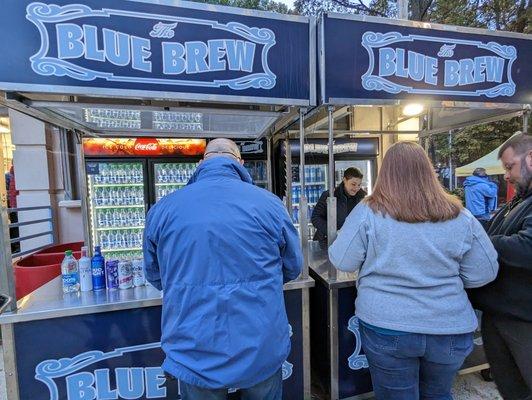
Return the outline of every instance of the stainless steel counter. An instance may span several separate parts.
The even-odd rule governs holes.
[[[358,272],[345,272],[336,270],[336,278],[330,276],[330,270],[335,268],[334,267],[329,260],[327,251],[321,249],[317,241],[309,241],[309,264],[311,275],[323,283],[329,288],[355,286],[358,276]]]
[[[28,295],[17,302],[17,311],[0,315],[0,324],[5,324],[28,321],[104,312],[115,311],[127,309],[162,305],[162,292],[150,285],[124,290],[107,290],[62,294],[61,277],[57,277]],[[284,285],[284,290],[291,290],[314,286],[314,280],[310,278],[294,280]]]

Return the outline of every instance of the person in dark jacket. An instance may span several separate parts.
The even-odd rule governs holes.
[[[348,215],[353,209],[367,194],[361,187],[363,176],[362,172],[357,168],[352,167],[345,170],[342,182],[334,191],[334,195],[337,199],[337,229],[341,229]],[[327,248],[327,199],[329,196],[329,192],[327,189],[320,197],[312,213],[311,221],[316,230],[314,240],[318,240],[322,248]]]
[[[487,221],[491,218],[491,213],[495,211],[497,207],[497,196],[498,188],[496,183],[490,181],[485,169],[483,168],[477,168],[473,171],[473,175],[465,179],[464,184],[465,199],[466,207],[473,215],[477,219],[482,222]]]
[[[239,150],[235,143],[227,139],[215,139],[208,144],[203,160],[186,187],[165,197],[152,207],[148,213],[143,246],[147,280],[154,286],[163,291],[161,344],[166,357],[162,367],[165,372],[180,380],[182,400],[211,400],[226,399],[229,388],[241,389],[242,397],[251,400],[280,400],[282,395],[282,366],[290,351],[290,327],[286,315],[283,292],[283,283],[294,279],[300,274],[303,262],[298,234],[285,207],[277,196],[252,184],[251,176],[243,166]]]
[[[532,400],[532,136],[520,133],[514,136],[501,147],[498,155],[506,172],[504,178],[516,188],[516,197],[498,212],[487,227],[489,236],[498,254],[498,260],[500,265],[499,274],[495,281],[481,288],[470,291],[470,297],[475,307],[483,311],[482,322],[482,332],[485,350],[491,369],[493,377],[504,400]]]

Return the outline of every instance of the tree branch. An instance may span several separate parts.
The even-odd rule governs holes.
[[[434,0],[429,0],[427,4],[427,5],[424,10],[421,14],[420,16],[420,20],[423,21],[423,19],[431,6]]]
[[[333,2],[338,4],[344,7],[352,9],[359,11],[363,11],[367,12],[372,15],[378,15],[383,17],[387,16],[383,13],[377,10],[370,8],[361,1],[363,0],[358,0],[358,4],[354,4],[352,3],[348,0],[332,0]]]

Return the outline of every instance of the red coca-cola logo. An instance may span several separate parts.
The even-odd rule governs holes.
[[[140,138],[135,140],[134,148],[135,154],[144,155],[151,155],[158,154],[160,150],[159,147],[159,142],[155,139],[144,138]]]

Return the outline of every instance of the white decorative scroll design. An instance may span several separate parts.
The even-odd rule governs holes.
[[[62,358],[57,360],[53,359],[43,361],[38,364],[35,369],[35,378],[45,384],[48,388],[50,392],[50,400],[58,400],[59,396],[58,389],[54,379],[67,376],[88,366],[102,361],[123,356],[124,354],[151,349],[160,348],[161,342],[155,342],[141,345],[119,348],[107,353],[95,350],[82,353],[72,358]]]
[[[268,66],[268,54],[270,50],[276,43],[275,33],[267,28],[250,27],[238,22],[229,22],[225,24],[212,20],[143,13],[105,8],[94,10],[86,5],[74,4],[62,6],[37,2],[28,4],[26,18],[36,26],[40,34],[41,44],[39,51],[30,58],[32,68],[37,74],[45,76],[65,76],[82,81],[92,81],[98,78],[114,82],[141,83],[159,85],[171,85],[218,88],[224,86],[236,90],[242,90],[250,88],[259,89],[270,89],[276,86],[276,76]],[[45,24],[54,24],[88,17],[109,18],[113,16],[123,16],[141,19],[157,20],[159,28],[164,25],[163,20],[168,24],[178,23],[185,24],[192,24],[232,33],[252,42],[263,46],[261,56],[262,72],[256,72],[232,79],[208,81],[141,77],[116,75],[112,73],[87,68],[77,65],[72,62],[49,56],[50,40]],[[172,30],[165,31],[169,37]]]
[[[367,51],[369,58],[369,65],[367,71],[362,77],[362,84],[363,88],[369,91],[383,91],[392,94],[397,94],[403,92],[414,94],[466,96],[476,97],[485,96],[489,98],[493,98],[501,96],[513,96],[516,90],[516,86],[512,78],[512,66],[517,58],[517,50],[514,46],[506,45],[502,45],[496,42],[490,42],[486,43],[479,41],[420,35],[403,35],[398,32],[390,32],[384,33],[368,31],[362,35],[362,45]],[[415,41],[434,42],[441,43],[454,50],[457,45],[471,46],[479,49],[483,49],[491,52],[507,60],[508,60],[506,70],[507,81],[486,89],[470,90],[437,89],[417,88],[413,86],[395,83],[375,73],[376,62],[374,49],[376,49],[396,43],[414,42]]]
[[[359,319],[355,315],[349,319],[348,325],[348,330],[352,332],[355,335],[356,341],[355,349],[353,353],[348,359],[348,364],[349,368],[353,370],[358,370],[363,369],[369,367],[366,355],[360,354],[362,349],[361,344],[361,337],[359,329]]]

